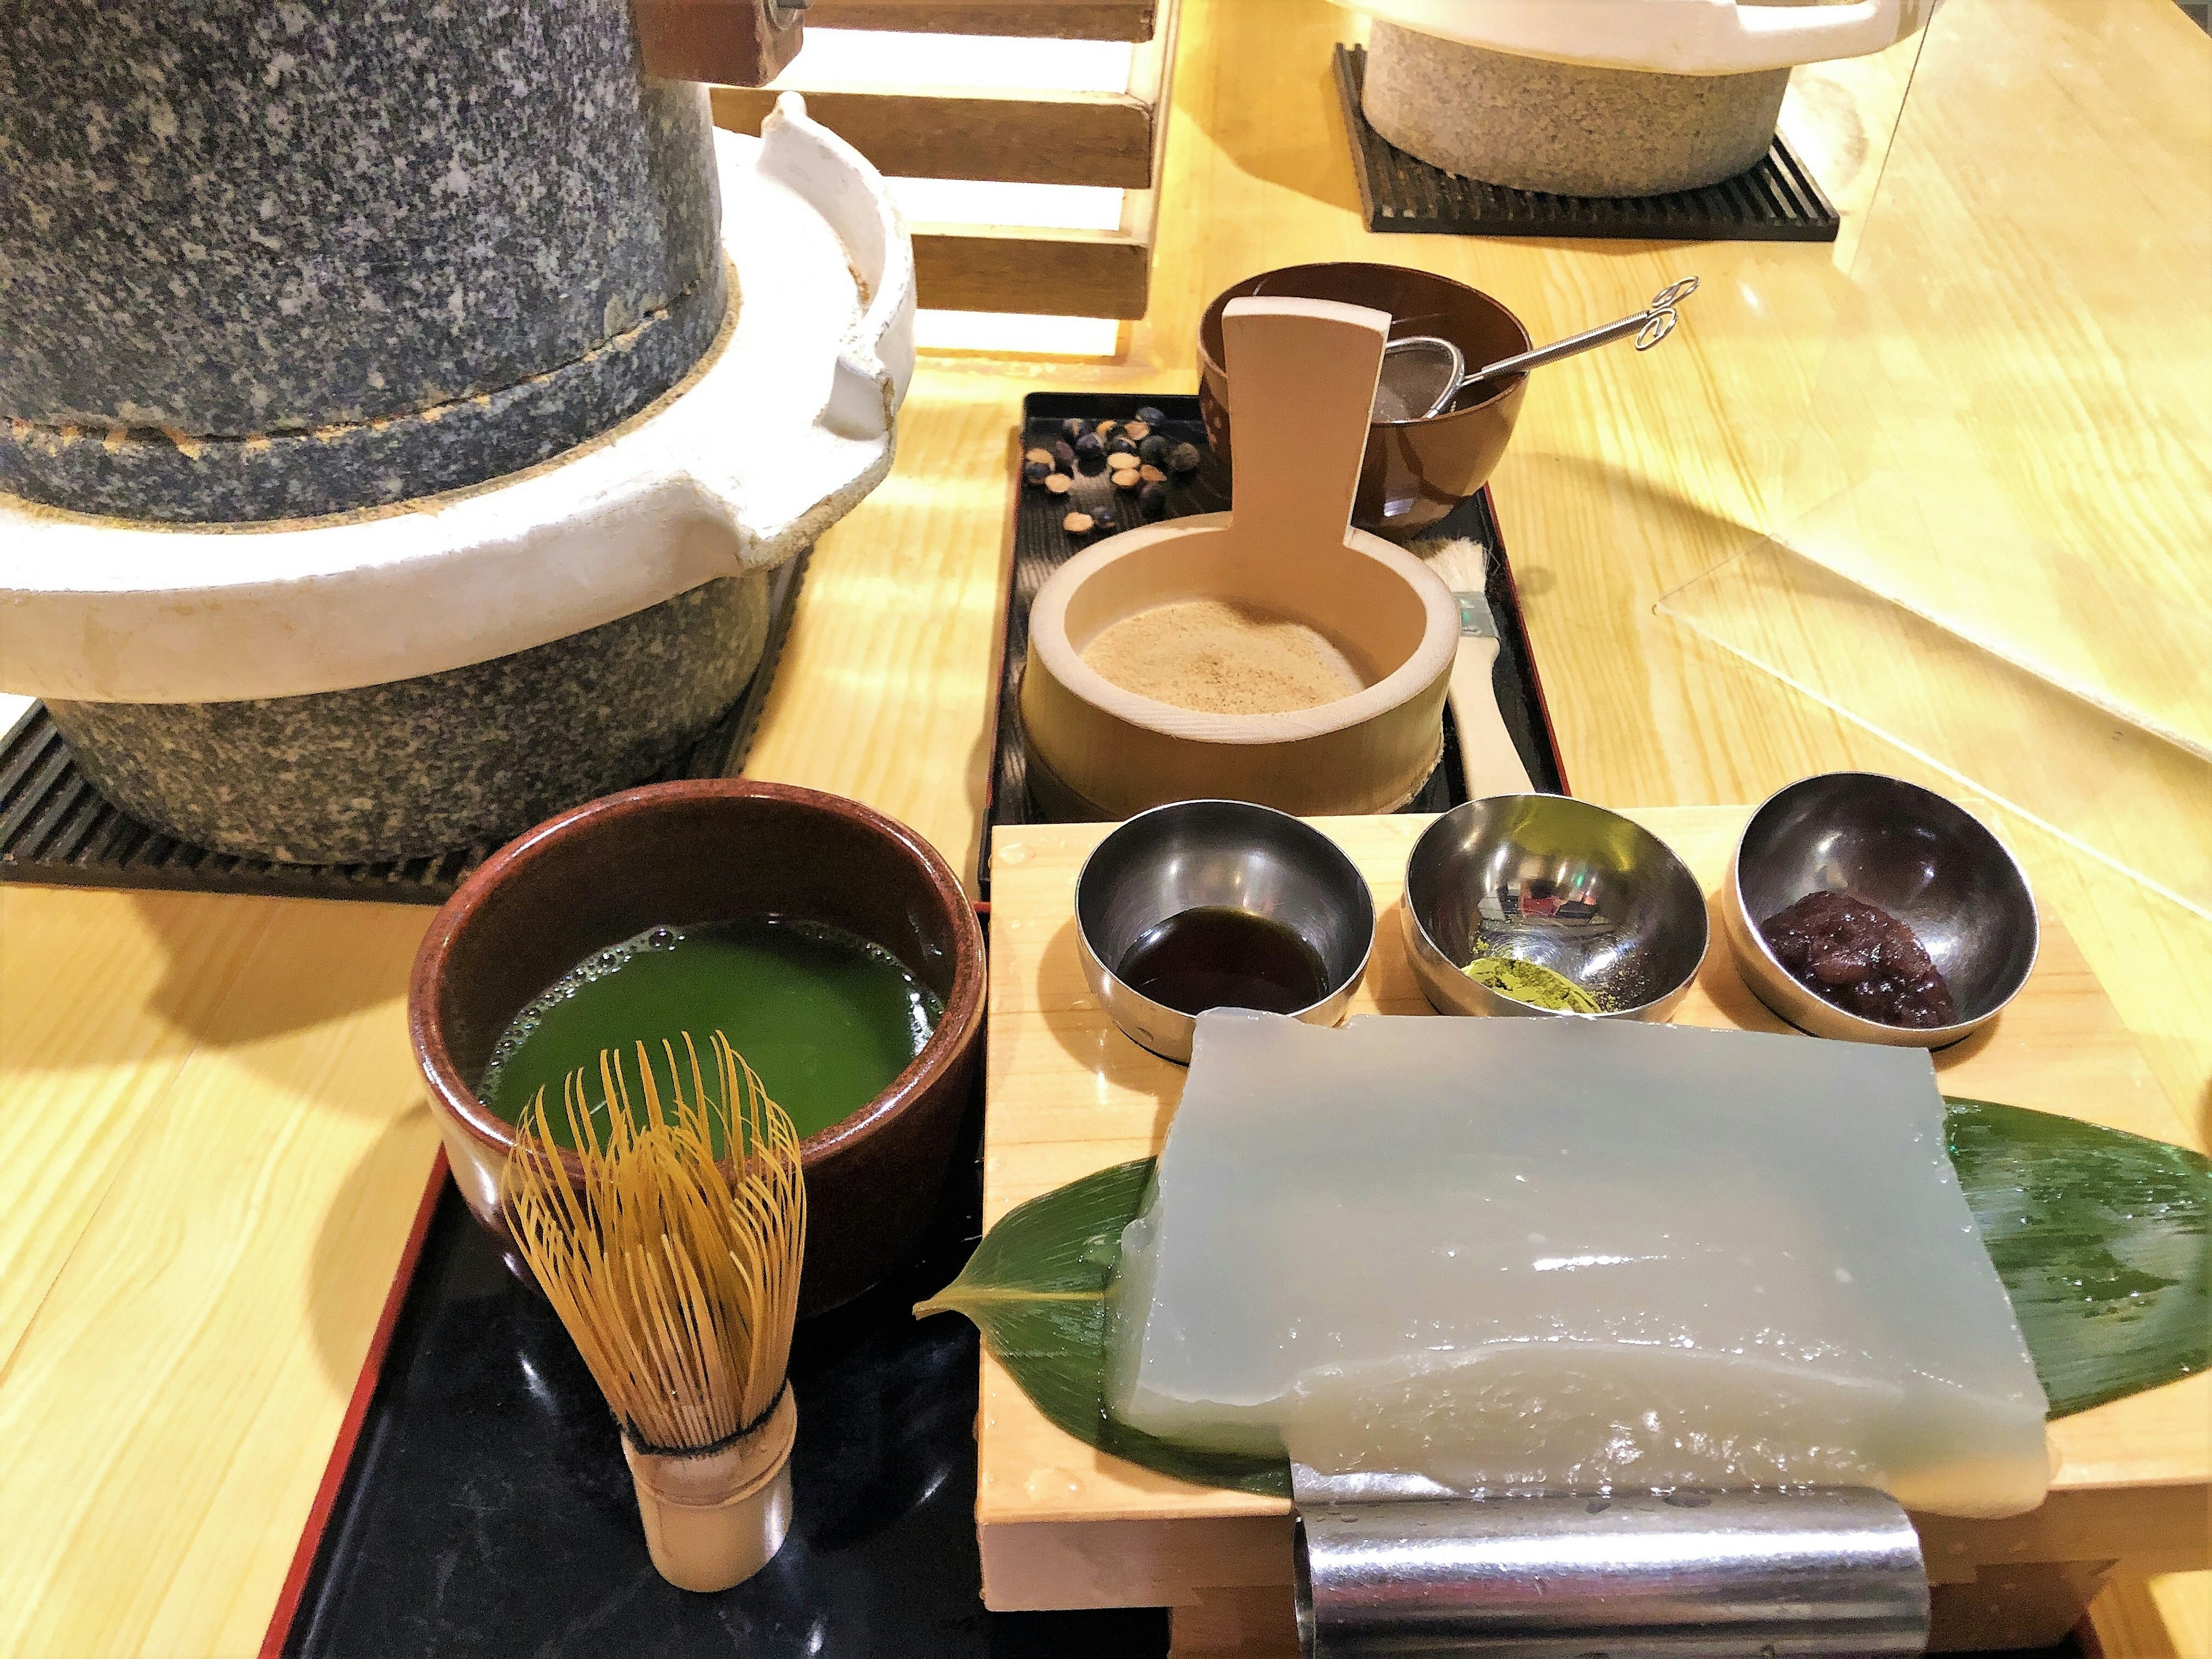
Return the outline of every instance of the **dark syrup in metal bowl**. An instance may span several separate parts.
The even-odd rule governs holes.
[[[1115,969],[1117,978],[1151,1000],[1193,1016],[1217,1007],[1238,1007],[1291,1014],[1319,1002],[1328,991],[1328,976],[1322,957],[1299,933],[1271,918],[1230,906],[1202,906],[1182,911],[1155,925],[1133,942]]]

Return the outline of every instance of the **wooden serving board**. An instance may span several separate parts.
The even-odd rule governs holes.
[[[983,1358],[977,1516],[987,1605],[1001,1610],[1169,1604],[1176,1608],[1176,1654],[1292,1654],[1289,1504],[1285,1501],[1192,1486],[1101,1454],[1050,1425],[988,1354]],[[1081,863],[1110,824],[1002,827],[994,839],[984,1206],[987,1227],[1016,1205],[1093,1170],[1158,1150],[1186,1074],[1123,1036],[1088,994],[1076,951],[1072,894]],[[1938,1635],[1969,1632],[1982,1641],[2064,1626],[2113,1561],[2160,1571],[2202,1563],[2212,1497],[2212,1375],[2124,1400],[2053,1424],[2050,1436],[2057,1466],[2051,1498],[2034,1514],[2000,1522],[1920,1519],[1937,1598]],[[2046,913],[2039,964],[2014,1006],[1987,1031],[1935,1056],[1945,1091],[2063,1113],[2157,1139],[2194,1145],[2072,940]],[[1406,961],[1399,914],[1405,858],[1431,817],[1397,816],[1316,820],[1358,863],[1373,890],[1379,921],[1373,956],[1352,1012],[1431,1013]],[[1748,807],[1629,810],[1674,848],[1713,894],[1720,885]],[[1780,1031],[1790,1029],[1755,1000],[1735,970],[1716,913],[1711,951],[1677,1023]]]

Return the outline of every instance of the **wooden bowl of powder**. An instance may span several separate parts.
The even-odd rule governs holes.
[[[1443,708],[1460,625],[1449,587],[1421,561],[1349,524],[1389,314],[1328,301],[1240,299],[1224,318],[1239,446],[1231,510],[1135,530],[1103,541],[1056,570],[1035,600],[1019,707],[1038,806],[1054,818],[1115,819],[1172,800],[1206,797],[1243,799],[1303,815],[1389,811],[1416,793],[1441,756]]]
[[[1266,271],[1234,284],[1209,305],[1198,327],[1199,395],[1210,445],[1217,455],[1234,466],[1242,450],[1241,429],[1231,418],[1222,327],[1226,306],[1238,298],[1265,295],[1330,300],[1389,312],[1394,337],[1439,336],[1453,341],[1472,367],[1526,351],[1533,343],[1523,324],[1503,302],[1474,288],[1432,272],[1384,264],[1332,261]],[[1372,418],[1366,433],[1358,492],[1352,522],[1402,544],[1428,531],[1482,488],[1507,449],[1527,391],[1528,376],[1522,374],[1462,396],[1446,413],[1419,419]]]

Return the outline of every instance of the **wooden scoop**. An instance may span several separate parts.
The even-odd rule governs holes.
[[[1175,799],[1228,796],[1305,814],[1394,811],[1422,786],[1442,751],[1442,708],[1460,627],[1449,587],[1416,557],[1349,524],[1389,318],[1382,312],[1327,301],[1255,297],[1231,302],[1224,317],[1229,400],[1237,442],[1231,511],[1138,529],[1103,541],[1066,563],[1044,583],[1034,605],[1020,702],[1033,794],[1051,816],[1111,819]],[[1303,709],[1249,715],[1206,713],[1142,696],[1108,680],[1082,660],[1083,649],[1114,623],[1158,606],[1199,599],[1223,600],[1302,622],[1332,640],[1365,684],[1356,694]]]

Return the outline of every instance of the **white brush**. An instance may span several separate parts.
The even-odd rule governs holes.
[[[1500,647],[1496,623],[1486,597],[1488,550],[1479,541],[1460,538],[1428,539],[1410,544],[1407,550],[1427,563],[1453,589],[1461,617],[1461,634],[1447,697],[1456,728],[1462,769],[1470,798],[1534,792],[1534,787],[1501,716],[1492,675]]]

